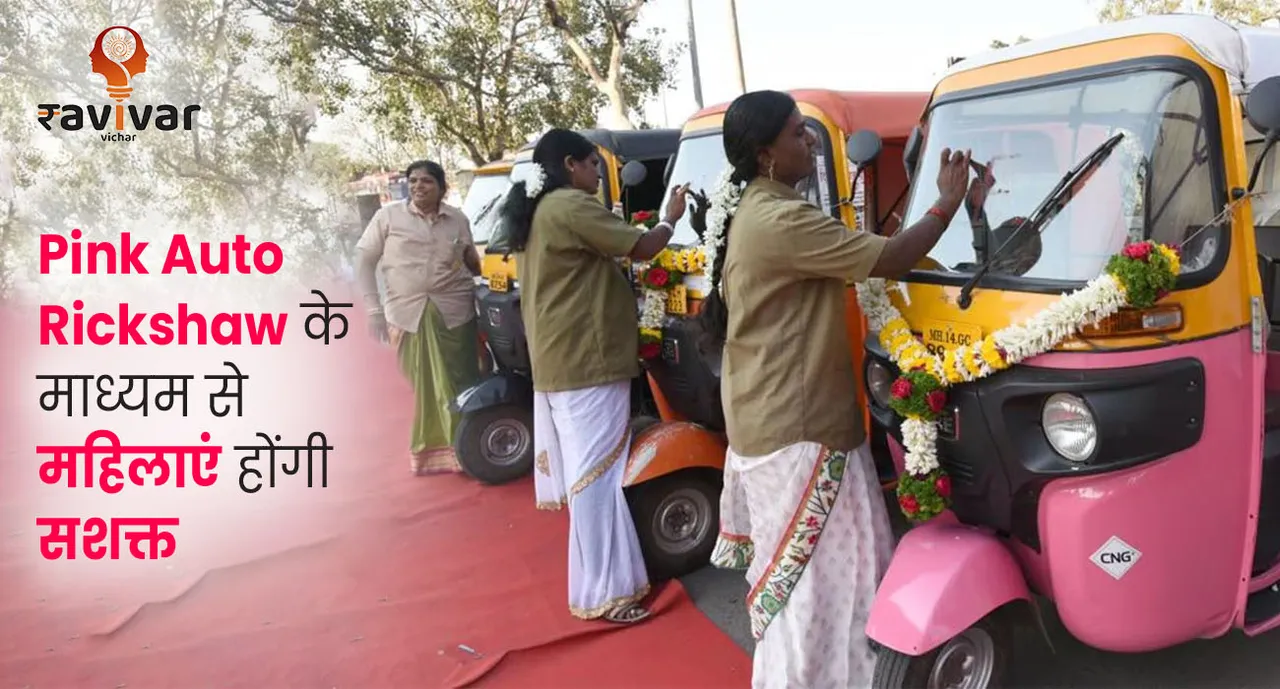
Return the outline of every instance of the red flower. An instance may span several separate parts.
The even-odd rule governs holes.
[[[805,524],[807,528],[817,528],[819,525],[819,519],[815,516],[811,515],[806,518]]]
[[[669,283],[670,275],[668,271],[660,267],[655,266],[646,271],[644,279],[647,285],[654,288],[663,288]]]
[[[1155,299],[1159,301],[1165,298],[1169,294],[1169,290],[1164,289],[1160,289],[1157,293]]]
[[[935,490],[941,498],[946,498],[950,497],[952,488],[950,476],[943,475],[937,478],[934,483]]]
[[[913,515],[919,511],[919,504],[916,498],[911,495],[904,495],[899,497],[899,503],[902,510],[909,515]]]
[[[908,398],[912,393],[913,388],[912,383],[908,379],[900,377],[893,382],[890,392],[892,397],[900,400]]]
[[[653,212],[641,210],[634,213],[632,217],[634,222],[646,222],[653,217]]]
[[[661,346],[659,343],[651,342],[645,342],[640,345],[639,350],[639,354],[642,359],[648,360],[657,358],[661,352]]]
[[[1144,261],[1148,260],[1153,250],[1152,246],[1150,242],[1141,242],[1139,243],[1129,244],[1125,246],[1122,252],[1125,257],[1136,260]]]
[[[947,397],[945,390],[934,390],[927,394],[926,401],[931,411],[936,414],[941,413],[945,406]]]

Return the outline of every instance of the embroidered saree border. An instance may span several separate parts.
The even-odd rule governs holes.
[[[803,499],[797,507],[769,564],[747,597],[747,602],[753,636],[757,640],[761,639],[768,625],[784,607],[791,593],[796,587],[816,548],[827,519],[838,495],[848,456],[846,452],[823,448],[811,476]]]

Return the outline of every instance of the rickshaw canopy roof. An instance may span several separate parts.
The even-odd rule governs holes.
[[[787,91],[797,102],[808,104],[820,110],[846,135],[861,129],[873,130],[884,139],[905,139],[919,122],[929,97],[929,93],[891,92],[855,92],[818,89],[799,89]],[[725,113],[731,103],[727,102],[707,107],[694,114],[689,120]]]
[[[1105,41],[1134,36],[1158,34],[1172,35],[1183,39],[1207,61],[1223,69],[1236,93],[1246,93],[1257,83],[1270,76],[1280,75],[1280,30],[1266,28],[1235,25],[1207,15],[1175,13],[1164,15],[1150,15],[1120,22],[1103,24],[1068,33],[979,54],[965,59],[952,66],[943,77],[991,65]]]
[[[668,158],[675,153],[679,145],[680,129],[665,129],[621,130],[595,129],[575,130],[580,134],[598,146],[608,150],[624,162],[631,160],[648,160]],[[523,154],[520,159],[526,159],[536,144],[536,139],[522,147],[519,152]]]

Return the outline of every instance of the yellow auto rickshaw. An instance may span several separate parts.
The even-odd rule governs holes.
[[[498,218],[501,204],[511,184],[510,174],[514,161],[510,159],[500,159],[474,169],[471,183],[461,209],[471,222],[472,235],[478,249],[483,253]]]
[[[515,257],[508,255],[500,220],[500,207],[490,211],[494,218],[482,260],[482,279],[477,292],[481,336],[485,340],[494,364],[491,374],[474,387],[462,392],[454,403],[462,418],[454,440],[455,453],[466,473],[485,484],[506,483],[531,473],[534,464],[532,406],[533,393],[529,357],[520,310],[520,293],[516,278]],[[679,129],[633,130],[629,131],[587,130],[578,132],[596,144],[601,160],[600,202],[622,213],[656,208],[663,196],[663,172],[679,141]],[[533,142],[518,151],[511,165],[508,184],[523,179],[532,163]],[[636,383],[634,407],[641,410],[652,406],[646,385]]]
[[[707,565],[718,537],[719,501],[726,447],[719,381],[720,353],[701,351],[696,318],[707,286],[700,260],[688,256],[701,250],[690,212],[678,224],[669,250],[654,261],[687,275],[668,290],[666,315],[661,326],[656,356],[646,361],[646,376],[660,417],[656,423],[638,424],[624,483],[647,563],[657,575],[686,572]],[[927,100],[925,93],[863,93],[820,90],[791,91],[817,140],[815,174],[801,185],[810,201],[854,229],[861,214],[872,231],[891,233],[899,226],[895,211],[906,195],[907,177],[901,154]],[[721,131],[727,102],[696,113],[686,124],[664,188],[687,182],[709,193],[727,166]],[[861,129],[876,132],[879,147],[897,155],[883,157],[858,170],[846,162],[847,137]],[[863,341],[864,323],[851,287],[846,312],[851,341]],[[861,363],[861,351],[850,354]]]
[[[866,633],[880,647],[872,686],[882,689],[934,686],[999,687],[1013,647],[1012,621],[1047,599],[1070,634],[1096,649],[1147,652],[1240,629],[1250,637],[1280,626],[1280,301],[1280,225],[1275,224],[1280,105],[1279,30],[1237,27],[1203,15],[1168,15],[1108,24],[959,61],[938,83],[906,155],[916,180],[903,222],[922,220],[933,202],[941,149],[972,149],[975,189],[924,262],[897,283],[867,281],[858,291],[873,330],[865,340],[866,381],[873,425],[888,433],[899,468],[898,507],[918,524],[899,543],[872,607]]]

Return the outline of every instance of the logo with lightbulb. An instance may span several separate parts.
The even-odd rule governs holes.
[[[102,140],[112,142],[131,142],[136,140],[137,133],[150,129],[169,131],[193,129],[201,105],[139,104],[129,101],[134,92],[134,81],[137,76],[146,73],[149,55],[141,35],[130,26],[111,26],[99,33],[89,54],[91,73],[105,79],[105,94],[112,103],[93,105],[40,103],[37,121],[49,132],[55,128],[74,133],[86,129],[100,133]]]

